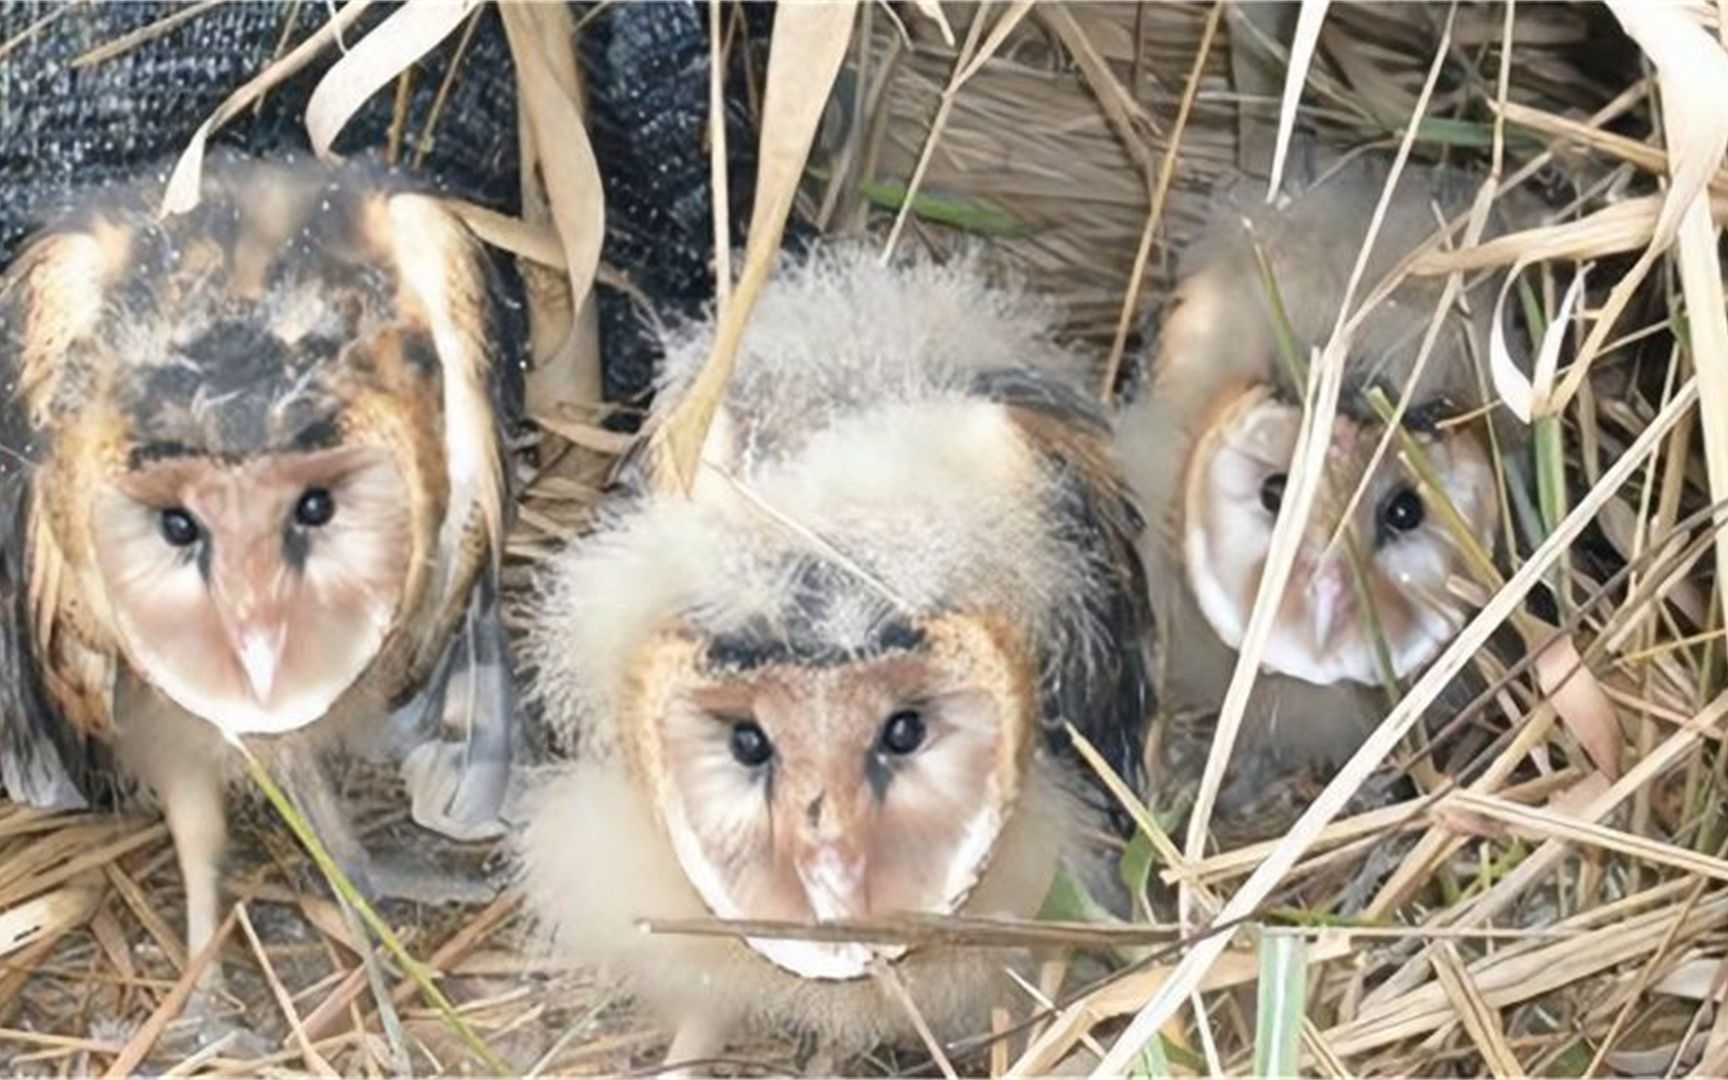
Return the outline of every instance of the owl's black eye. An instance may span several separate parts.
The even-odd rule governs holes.
[[[302,494],[294,509],[294,520],[297,525],[308,528],[317,528],[326,524],[334,517],[335,507],[333,496],[326,488],[310,488]]]
[[[1269,513],[1276,514],[1280,509],[1287,482],[1287,473],[1275,473],[1268,476],[1263,482],[1260,492],[1260,500],[1263,506]]]
[[[732,756],[742,765],[752,768],[764,765],[773,757],[774,751],[772,743],[759,725],[752,721],[740,721],[733,724],[730,735],[729,746]]]
[[[1402,488],[1389,498],[1382,511],[1382,520],[1387,527],[1400,532],[1412,531],[1421,525],[1425,517],[1425,509],[1421,497],[1412,489]]]
[[[926,735],[926,726],[918,710],[902,709],[890,715],[882,727],[878,741],[880,750],[885,753],[898,756],[911,755],[923,742]]]
[[[203,534],[195,517],[183,507],[170,507],[160,511],[158,517],[158,525],[162,536],[167,543],[175,547],[187,547],[197,542]]]

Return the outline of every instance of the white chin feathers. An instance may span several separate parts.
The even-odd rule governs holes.
[[[226,736],[285,734],[311,724],[327,714],[371,664],[387,634],[386,619],[372,618],[345,663],[322,665],[314,675],[283,657],[295,649],[292,640],[283,648],[268,641],[247,639],[236,656],[188,658],[170,642],[164,645],[141,641],[122,624],[122,638],[140,676],[181,708],[216,727]]]
[[[773,964],[804,979],[845,980],[867,976],[872,963],[896,961],[908,951],[906,945],[747,937],[744,944]],[[986,806],[970,818],[941,875],[940,899],[919,909],[919,914],[952,915],[962,906],[983,875],[1006,819],[993,782],[983,802]],[[718,919],[747,920],[758,916],[740,907],[722,869],[710,859],[692,828],[675,785],[662,788],[662,804],[666,830],[679,864],[704,905]],[[800,867],[799,877],[811,923],[846,918],[868,920],[891,912],[855,912],[849,899],[868,893],[861,879],[870,872],[867,866],[827,867],[820,858],[808,868]]]

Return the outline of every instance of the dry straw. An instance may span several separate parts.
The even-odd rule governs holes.
[[[1718,928],[1728,913],[1723,585],[1728,555],[1710,508],[1728,506],[1728,337],[1717,226],[1728,217],[1728,63],[1719,4],[1610,3],[1643,68],[1598,64],[1601,27],[1584,5],[1301,5],[1283,25],[1272,7],[1199,4],[784,5],[766,42],[750,41],[732,6],[709,0],[712,56],[768,57],[746,86],[723,85],[715,62],[708,101],[738,93],[753,103],[759,167],[747,248],[733,267],[724,197],[715,199],[720,332],[707,366],[651,445],[660,483],[674,498],[689,485],[755,298],[771,276],[786,219],[801,210],[836,232],[869,231],[889,248],[973,249],[1058,301],[1064,335],[1097,355],[1101,388],[1130,373],[1172,285],[1173,258],[1246,162],[1288,169],[1296,126],[1340,149],[1485,166],[1473,206],[1381,282],[1362,280],[1313,359],[1308,420],[1248,639],[1181,844],[1169,837],[1163,789],[1144,803],[1081,745],[1141,832],[1152,897],[1132,922],[902,920],[818,931],[965,946],[1022,943],[1136,963],[1094,979],[1090,960],[1055,963],[976,1040],[929,1048],[925,1071],[1047,1074],[1090,1046],[1096,1072],[1242,1073],[1297,1046],[1302,1070],[1333,1075],[1728,1070],[1728,1011],[1714,1008],[1728,953]],[[1223,850],[1209,827],[1266,630],[1319,476],[1354,325],[1405,275],[1449,275],[1442,314],[1476,273],[1515,269],[1479,379],[1506,392],[1495,422],[1530,422],[1539,461],[1496,447],[1508,531],[1472,585],[1480,611],[1282,836]],[[512,555],[536,557],[578,529],[623,438],[602,428],[594,283],[632,286],[602,259],[601,158],[584,131],[584,75],[568,42],[615,8],[412,2],[358,29],[367,0],[348,0],[236,89],[195,133],[169,179],[166,212],[192,205],[207,138],[315,58],[340,48],[304,119],[321,154],[365,102],[402,90],[427,52],[501,16],[520,86],[521,216],[456,204],[478,237],[522,258],[535,345],[530,400],[542,466],[520,499]],[[458,1072],[499,1050],[536,1071],[621,1070],[653,1060],[663,1033],[583,975],[549,976],[521,950],[515,898],[377,929],[407,956],[394,980],[366,974],[373,951],[323,898],[282,884],[305,858],[264,829],[265,863],[232,890],[247,899],[220,934],[257,976],[232,987],[256,1018],[272,1017],[283,1041],[260,1056],[225,1043],[179,1058],[176,1069],[217,1075],[378,1070],[392,1037],[422,1072]],[[115,1075],[171,1060],[172,1022],[214,951],[189,957],[172,916],[176,886],[163,827],[126,818],[48,816],[0,803],[0,1038],[12,1066]],[[1481,747],[1451,774],[1412,769],[1415,793],[1340,817],[1434,708],[1446,683],[1472,665],[1489,687],[1460,725]],[[1261,1025],[1244,1016],[1238,992],[1261,979],[1261,926],[1299,934],[1307,977],[1288,984]],[[1488,234],[1490,210],[1539,179],[1567,190],[1569,202],[1510,233]],[[201,3],[119,40],[93,43],[77,63],[98,66],[205,14]],[[769,1039],[733,1051],[779,1072],[800,1067],[790,1043]],[[1534,651],[1511,668],[1483,650],[1503,623]],[[0,46],[0,63],[63,16],[53,11]],[[98,999],[127,1024],[97,1031],[86,1002]],[[708,147],[717,189],[724,184],[724,124]],[[654,929],[735,935],[747,928],[703,922]],[[397,126],[391,142],[412,149],[436,134]],[[874,1058],[845,1071],[886,1073]],[[1392,434],[1378,452],[1409,454]],[[1542,587],[1554,612],[1527,603]]]

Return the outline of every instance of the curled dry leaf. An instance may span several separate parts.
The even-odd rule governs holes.
[[[570,281],[573,310],[580,311],[591,291],[604,238],[605,207],[598,165],[584,123],[575,88],[560,76],[559,66],[570,67],[568,55],[555,59],[548,50],[571,48],[568,15],[562,5],[506,4],[500,7],[517,71],[521,108],[535,144],[551,214],[563,250]]]
[[[689,491],[708,430],[723,398],[748,318],[777,261],[781,237],[794,200],[821,115],[850,43],[856,4],[850,3],[786,5],[776,12],[765,82],[755,198],[743,266],[738,281],[718,314],[713,350],[689,390],[653,437],[655,484],[663,490]]]
[[[1268,189],[1268,203],[1277,197],[1281,182],[1301,94],[1325,18],[1329,0],[1303,0],[1291,45],[1285,85],[1280,104],[1279,126]]]
[[[1721,961],[1717,958],[1700,957],[1683,961],[1653,983],[1650,988],[1652,992],[1694,1000],[1721,999],[1725,988],[1720,983]]]
[[[1518,266],[1507,277],[1496,300],[1490,334],[1490,369],[1495,389],[1511,412],[1526,424],[1551,413],[1554,381],[1565,333],[1584,284],[1586,273],[1582,268],[1566,291],[1559,310],[1545,328],[1531,376],[1526,377],[1511,356],[1506,343],[1504,329],[1505,303],[1518,278]]]
[[[480,0],[411,0],[372,29],[329,68],[314,89],[306,106],[305,122],[314,154],[327,158],[335,138],[355,112],[380,89],[403,72],[453,32],[478,4]]]
[[[1562,635],[1542,650],[1535,659],[1535,670],[1539,684],[1567,728],[1580,743],[1595,765],[1610,778],[1619,777],[1622,738],[1614,707],[1593,672],[1583,664],[1570,635]]]
[[[253,103],[257,98],[301,69],[360,16],[372,0],[349,0],[327,23],[231,94],[194,133],[175,165],[164,192],[162,210],[163,215],[183,213],[198,205],[201,189],[202,164],[208,136]]]
[[[1663,201],[1659,195],[1626,199],[1571,222],[1532,228],[1500,236],[1477,245],[1450,249],[1429,249],[1412,262],[1412,274],[1432,275],[1556,259],[1593,260],[1634,250],[1651,242]],[[1719,220],[1728,222],[1728,197],[1719,196],[1712,198],[1712,214]]]

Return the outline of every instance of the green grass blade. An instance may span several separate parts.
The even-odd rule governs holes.
[[[1306,941],[1301,935],[1272,928],[1262,928],[1259,945],[1259,975],[1254,1053],[1254,1074],[1259,1077],[1294,1077],[1298,1075],[1301,1024],[1306,1012]]]

